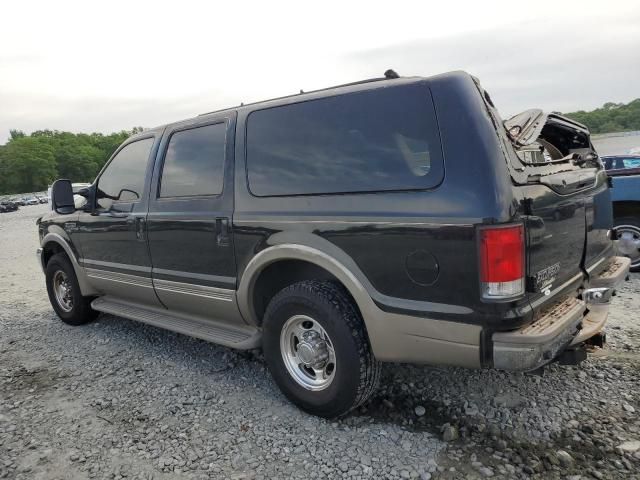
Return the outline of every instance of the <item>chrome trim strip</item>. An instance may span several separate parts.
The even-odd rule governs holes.
[[[301,223],[320,224],[345,224],[368,225],[387,225],[410,226],[433,226],[444,227],[451,226],[470,227],[475,224],[468,223],[445,223],[423,222],[380,221],[376,220],[366,221],[336,220],[331,219],[323,220],[307,220],[303,219],[297,220],[262,220],[240,219],[234,219],[234,224],[240,225],[245,224],[297,224]]]
[[[153,288],[151,278],[134,275],[124,274],[117,272],[89,268],[85,268],[88,277],[90,278],[125,284],[148,288]]]
[[[153,275],[162,275],[185,278],[186,279],[207,281],[232,285],[235,285],[236,278],[232,277],[213,275],[196,273],[164,269],[153,267],[152,272]],[[183,283],[181,282],[172,282],[175,283]]]
[[[122,270],[127,270],[138,271],[147,273],[151,272],[151,267],[110,262],[81,258],[78,262],[87,268],[91,265],[106,267],[111,268],[116,268]]]
[[[190,284],[159,279],[154,279],[153,283],[156,290],[182,294],[218,300],[225,301],[233,301],[234,297],[234,292],[235,291],[216,287],[212,287],[194,284]]]

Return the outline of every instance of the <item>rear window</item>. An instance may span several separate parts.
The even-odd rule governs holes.
[[[442,154],[433,105],[429,90],[423,83],[406,86],[397,86],[337,96],[256,111],[249,115],[247,126],[247,169],[249,188],[254,195],[271,196],[427,189],[439,184],[443,176]]]

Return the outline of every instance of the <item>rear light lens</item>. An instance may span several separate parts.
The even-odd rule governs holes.
[[[508,299],[520,296],[524,293],[525,280],[524,253],[524,225],[509,225],[503,226],[483,228],[479,229],[480,241],[480,277],[483,299]]]

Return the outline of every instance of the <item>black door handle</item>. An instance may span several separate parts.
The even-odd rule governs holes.
[[[217,245],[224,247],[229,246],[229,219],[225,217],[216,218],[216,231],[217,235],[216,236]]]

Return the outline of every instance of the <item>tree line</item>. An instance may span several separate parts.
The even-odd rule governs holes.
[[[105,135],[100,133],[78,134],[54,130],[39,130],[28,135],[18,130],[11,130],[8,142],[4,145],[0,145],[0,194],[7,194],[40,191],[45,190],[56,178],[67,178],[74,182],[91,182],[119,145],[132,134],[142,131],[142,127],[136,127],[129,131],[122,131]],[[609,102],[592,111],[578,111],[564,114],[588,126],[592,133],[604,133],[640,130],[640,98],[626,104]]]
[[[57,178],[66,178],[74,182],[92,182],[102,167],[121,143],[132,134],[142,131],[142,127],[136,127],[129,131],[122,131],[105,135],[100,133],[78,134],[54,130],[39,130],[28,135],[18,130],[11,130],[9,139],[5,145],[0,145],[0,194],[7,194],[43,191]]]
[[[640,130],[640,97],[626,104],[610,102],[606,103],[600,108],[590,111],[578,111],[565,114],[567,116],[579,122],[584,124],[590,129],[591,133],[608,133],[628,131],[636,131]]]

